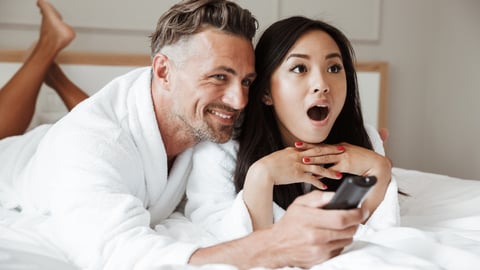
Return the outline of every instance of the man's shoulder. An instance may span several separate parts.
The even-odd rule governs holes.
[[[206,152],[212,152],[218,151],[237,154],[238,148],[238,142],[234,140],[230,140],[224,143],[217,143],[209,141],[204,141],[197,144],[193,149],[193,153],[196,154]]]

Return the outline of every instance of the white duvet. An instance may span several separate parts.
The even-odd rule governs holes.
[[[400,196],[402,225],[372,233],[364,242],[356,241],[340,255],[324,263],[310,268],[323,270],[350,269],[440,269],[462,270],[480,269],[480,199],[480,181],[466,180],[440,175],[410,170],[394,168],[394,172],[400,188],[411,195],[407,197]],[[62,253],[36,234],[35,230],[43,224],[41,218],[21,215],[13,211],[0,209],[0,270],[15,269],[60,269],[67,270],[75,268],[68,263]],[[171,217],[155,228],[160,233],[167,232],[180,239],[207,245],[212,241],[208,234],[193,225],[180,213],[174,213]],[[227,270],[236,268],[229,265],[207,265],[200,267],[184,265],[167,265],[159,269],[212,269]]]

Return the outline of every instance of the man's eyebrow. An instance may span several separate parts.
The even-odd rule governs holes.
[[[222,70],[233,75],[237,75],[237,72],[233,69],[229,67],[223,66],[221,66],[216,69]],[[258,75],[254,72],[248,74],[244,77],[249,78],[254,77],[254,78]]]
[[[216,69],[222,70],[233,75],[237,75],[237,72],[233,69],[229,67],[223,66],[221,66]]]

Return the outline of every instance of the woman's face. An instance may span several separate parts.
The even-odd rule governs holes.
[[[347,89],[346,76],[340,51],[334,40],[325,32],[318,30],[311,30],[302,35],[295,43],[272,75],[270,82],[271,86],[270,94],[264,97],[265,104],[273,106],[284,144],[291,146],[296,140],[310,143],[320,143],[326,139],[345,102]]]

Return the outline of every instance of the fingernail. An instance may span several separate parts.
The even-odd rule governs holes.
[[[300,147],[304,144],[300,141],[296,141],[298,142],[295,142],[295,146],[298,147]]]
[[[336,173],[336,177],[338,178],[342,178],[343,176],[343,174],[341,173]]]
[[[310,158],[307,157],[303,157],[302,160],[305,164],[306,163],[310,162]]]
[[[338,147],[337,145],[337,150],[342,151],[346,150],[345,149],[343,146],[339,145]]]

